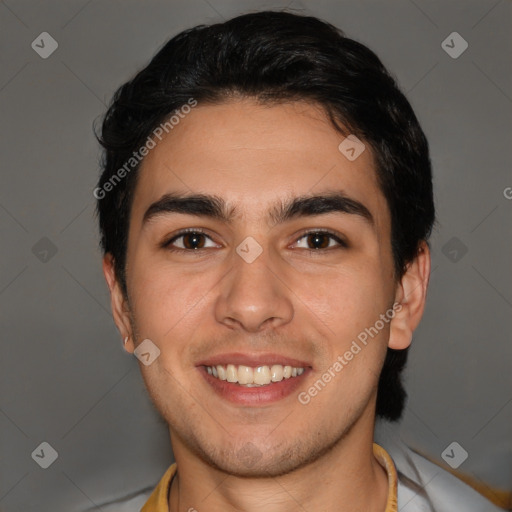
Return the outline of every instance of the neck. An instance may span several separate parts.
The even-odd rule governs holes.
[[[331,449],[318,459],[283,476],[267,478],[245,478],[232,475],[208,465],[185,447],[174,439],[173,445],[178,471],[172,483],[169,500],[169,512],[203,511],[216,512],[236,511],[258,512],[264,507],[265,512],[296,512],[297,508],[304,510],[315,510],[343,512],[362,510],[380,512],[384,510],[388,494],[388,480],[386,472],[373,455],[373,427],[369,430],[352,429]]]

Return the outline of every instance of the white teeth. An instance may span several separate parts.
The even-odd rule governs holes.
[[[225,368],[221,365],[217,365],[217,370],[218,378],[221,380],[226,380],[227,376],[226,377],[226,372]]]
[[[250,384],[254,382],[253,377],[253,369],[250,367],[242,365],[239,365],[238,370],[238,383],[241,384]]]
[[[285,379],[302,375],[306,369],[299,367],[285,366],[277,364],[270,366],[266,365],[253,368],[248,366],[228,364],[226,365],[207,366],[206,369],[209,374],[221,380],[226,380],[231,383],[236,383],[248,387],[253,387],[269,385],[272,382],[279,382]]]
[[[263,366],[255,369],[253,382],[256,384],[262,385],[266,385],[270,383],[271,379],[270,370],[268,366]]]
[[[271,374],[271,378],[272,382],[278,382],[282,380],[283,378],[283,366],[281,365],[273,365],[270,370]]]
[[[235,366],[231,364],[228,364],[226,370],[226,380],[229,382],[234,383],[238,382],[238,372]]]

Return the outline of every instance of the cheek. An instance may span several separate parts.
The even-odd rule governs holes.
[[[303,292],[308,298],[308,308],[316,314],[329,329],[324,329],[326,335],[321,342],[325,345],[316,378],[324,377],[333,383],[329,385],[330,391],[325,394],[324,399],[336,404],[343,409],[348,404],[364,403],[377,384],[380,370],[386,350],[389,332],[389,323],[379,324],[376,331],[374,326],[389,307],[385,283],[382,279],[381,268],[372,261],[366,261],[364,265],[355,265],[330,274],[328,279],[321,280],[321,286],[313,286],[314,280],[308,284],[308,289]],[[334,369],[333,364],[338,363]]]
[[[361,264],[329,271],[317,277],[307,276],[301,280],[301,296],[311,311],[319,316],[330,328],[335,336],[345,335],[355,335],[370,324],[372,325],[387,308],[388,300],[385,284],[382,279],[381,271],[375,261],[368,260]]]
[[[132,308],[139,332],[141,336],[167,343],[171,340],[175,351],[179,346],[179,341],[184,337],[176,333],[191,332],[205,315],[201,315],[206,303],[205,297],[214,286],[216,282],[215,276],[206,272],[185,272],[175,264],[171,265],[142,257],[135,258],[131,270],[131,280],[130,285],[133,292]],[[146,263],[152,261],[151,266]]]

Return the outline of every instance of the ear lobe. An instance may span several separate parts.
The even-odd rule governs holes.
[[[109,288],[111,299],[111,307],[114,321],[123,339],[129,338],[124,347],[127,352],[133,353],[135,347],[133,341],[130,317],[130,311],[128,303],[122,292],[120,285],[115,274],[114,259],[111,253],[107,253],[103,259],[102,266],[105,279]]]
[[[395,300],[401,307],[395,307],[396,314],[390,323],[390,335],[388,346],[393,349],[400,350],[407,348],[411,343],[414,330],[416,329],[423,315],[424,311],[429,280],[431,263],[430,252],[427,242],[422,241],[418,249],[416,257],[409,264],[397,287],[395,296]]]

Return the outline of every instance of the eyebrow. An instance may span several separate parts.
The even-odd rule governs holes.
[[[295,197],[277,203],[269,210],[267,222],[272,226],[297,218],[336,213],[355,215],[367,222],[371,227],[375,227],[375,221],[368,208],[363,204],[340,191],[316,195],[307,195]],[[214,195],[169,193],[164,195],[155,202],[151,204],[144,214],[142,224],[146,225],[150,220],[175,213],[212,218],[228,224],[232,223],[238,212],[237,206],[228,207],[223,198]]]

